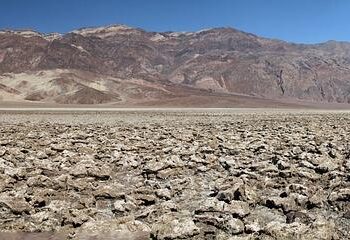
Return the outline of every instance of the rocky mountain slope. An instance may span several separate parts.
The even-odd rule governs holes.
[[[199,101],[204,105],[210,103],[217,106],[250,103],[257,104],[268,99],[273,99],[272,103],[278,101],[304,101],[344,103],[350,102],[350,43],[330,41],[325,43],[311,45],[287,43],[282,41],[263,38],[230,28],[218,28],[194,32],[172,32],[156,33],[120,25],[104,27],[79,29],[66,34],[44,34],[31,31],[0,31],[0,100],[5,101],[28,101],[73,104],[90,104],[105,103],[122,105],[151,103],[155,105],[166,102],[175,103],[180,101],[179,105],[197,105]]]

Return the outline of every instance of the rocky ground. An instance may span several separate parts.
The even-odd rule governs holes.
[[[102,239],[101,233],[110,239],[120,230],[128,237],[118,239],[146,239],[149,232],[152,239],[242,239],[350,239],[350,113],[343,112],[329,113],[306,112],[244,113],[225,111],[193,112],[130,112],[77,112],[73,113],[1,112],[0,117],[0,231],[5,232],[54,232],[66,233],[68,239]]]

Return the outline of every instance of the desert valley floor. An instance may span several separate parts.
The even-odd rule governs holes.
[[[350,239],[350,111],[227,109],[191,109],[183,110],[157,109],[91,110],[77,109],[73,110],[1,109],[0,114],[0,231],[8,234],[12,232],[53,232],[62,234],[68,239],[118,239],[241,239]],[[7,235],[8,239],[19,239],[19,235]],[[111,238],[121,233],[123,237]]]

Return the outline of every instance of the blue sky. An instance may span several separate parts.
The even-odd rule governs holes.
[[[329,40],[350,41],[350,1],[346,0],[0,0],[0,28],[33,29],[43,32],[67,32],[77,28],[89,26],[98,26],[119,23],[152,31],[193,31],[213,27],[232,27],[266,37],[281,39],[287,41],[307,43],[323,42]]]

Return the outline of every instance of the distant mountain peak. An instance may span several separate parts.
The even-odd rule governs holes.
[[[0,34],[11,34],[20,36],[25,38],[40,37],[50,41],[57,39],[62,37],[62,34],[53,32],[54,33],[46,33],[48,34],[41,33],[37,31],[29,29],[26,29],[22,30],[0,30]]]
[[[64,103],[105,103],[118,102],[123,103],[153,101],[159,103],[163,101],[176,102],[173,98],[204,99],[209,102],[218,100],[217,106],[223,98],[231,98],[239,96],[254,96],[262,99],[310,101],[350,103],[349,91],[350,87],[350,43],[332,41],[322,44],[296,44],[265,38],[228,27],[204,29],[196,32],[148,32],[138,28],[118,24],[106,26],[82,28],[63,35],[58,33],[44,34],[30,30],[0,30],[0,99]],[[190,101],[189,106],[197,103]]]
[[[116,25],[112,25],[97,27],[93,27],[83,28],[76,30],[70,32],[72,33],[79,34],[83,36],[93,36],[91,35],[97,36],[103,38],[112,36],[116,34],[127,34],[131,32],[135,32],[137,30],[134,28],[130,27],[126,25],[118,24],[114,24]]]
[[[0,34],[15,34],[20,35],[24,37],[31,37],[38,36],[40,37],[44,35],[36,31],[28,29],[28,30],[26,29],[24,30],[2,30],[1,29]]]

